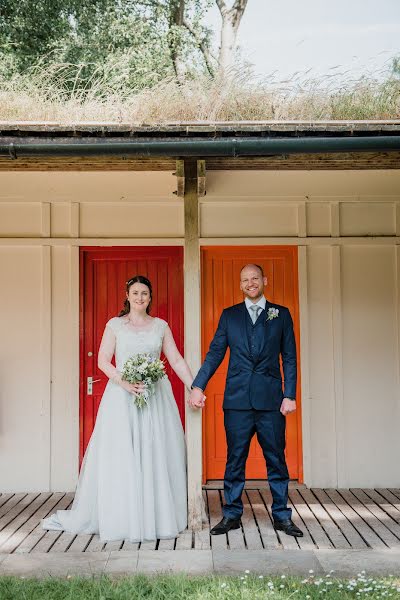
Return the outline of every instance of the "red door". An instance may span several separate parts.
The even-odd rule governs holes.
[[[241,268],[248,263],[261,264],[268,279],[268,285],[264,293],[270,301],[287,306],[290,310],[293,320],[297,345],[298,363],[297,412],[287,417],[287,440],[286,455],[290,477],[302,481],[301,414],[300,381],[298,283],[297,264],[297,247],[283,246],[267,246],[245,247],[211,247],[202,249],[202,352],[204,358],[217,327],[219,318],[223,308],[243,301],[243,295],[239,287]],[[228,352],[226,357],[207,386],[207,399],[204,414],[204,467],[205,479],[223,479],[226,460],[226,441],[223,420],[222,404],[229,356]],[[250,448],[249,456],[246,466],[246,479],[266,479],[265,461],[260,447],[254,436]]]
[[[153,301],[151,314],[166,320],[170,326],[179,350],[183,354],[184,339],[183,334],[183,248],[179,247],[114,247],[110,248],[81,248],[80,253],[80,459],[81,461],[92,433],[100,401],[108,379],[97,367],[97,358],[99,346],[106,322],[111,318],[117,316],[123,305],[125,299],[126,281],[137,273],[149,278],[153,287]],[[170,378],[182,421],[184,424],[184,386],[168,366],[167,371]],[[90,376],[94,382],[90,391]]]

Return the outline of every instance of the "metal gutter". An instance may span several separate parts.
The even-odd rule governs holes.
[[[13,159],[21,157],[42,156],[124,156],[159,157],[163,156],[178,157],[228,157],[282,155],[297,154],[359,152],[388,152],[400,150],[400,135],[383,135],[367,136],[319,137],[293,137],[289,138],[277,137],[252,137],[196,138],[155,138],[124,139],[117,141],[112,138],[67,138],[51,140],[39,140],[13,138],[13,141],[0,139],[0,156],[8,156]]]

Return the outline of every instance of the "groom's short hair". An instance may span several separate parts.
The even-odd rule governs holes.
[[[250,263],[245,265],[241,268],[240,274],[246,267],[250,267],[253,266],[257,268],[260,272],[263,279],[264,277],[264,272],[262,266],[259,265],[254,263]]]

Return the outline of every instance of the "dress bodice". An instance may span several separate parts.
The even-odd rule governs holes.
[[[167,325],[166,321],[155,317],[150,327],[140,331],[135,331],[131,325],[124,319],[120,317],[113,317],[107,324],[113,332],[116,338],[115,356],[116,368],[121,372],[127,359],[135,355],[143,353],[148,353],[156,358],[160,357],[164,334]]]

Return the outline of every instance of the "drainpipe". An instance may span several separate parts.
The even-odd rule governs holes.
[[[0,156],[8,156],[13,159],[31,156],[68,156],[133,155],[145,157],[157,156],[182,157],[225,157],[258,156],[319,153],[365,152],[388,152],[400,150],[400,135],[382,136],[344,137],[310,137],[288,138],[265,138],[235,137],[211,139],[185,138],[158,139],[154,138],[107,140],[103,138],[80,138],[73,141],[69,138],[36,141],[38,139],[21,140],[16,143],[0,138]]]

